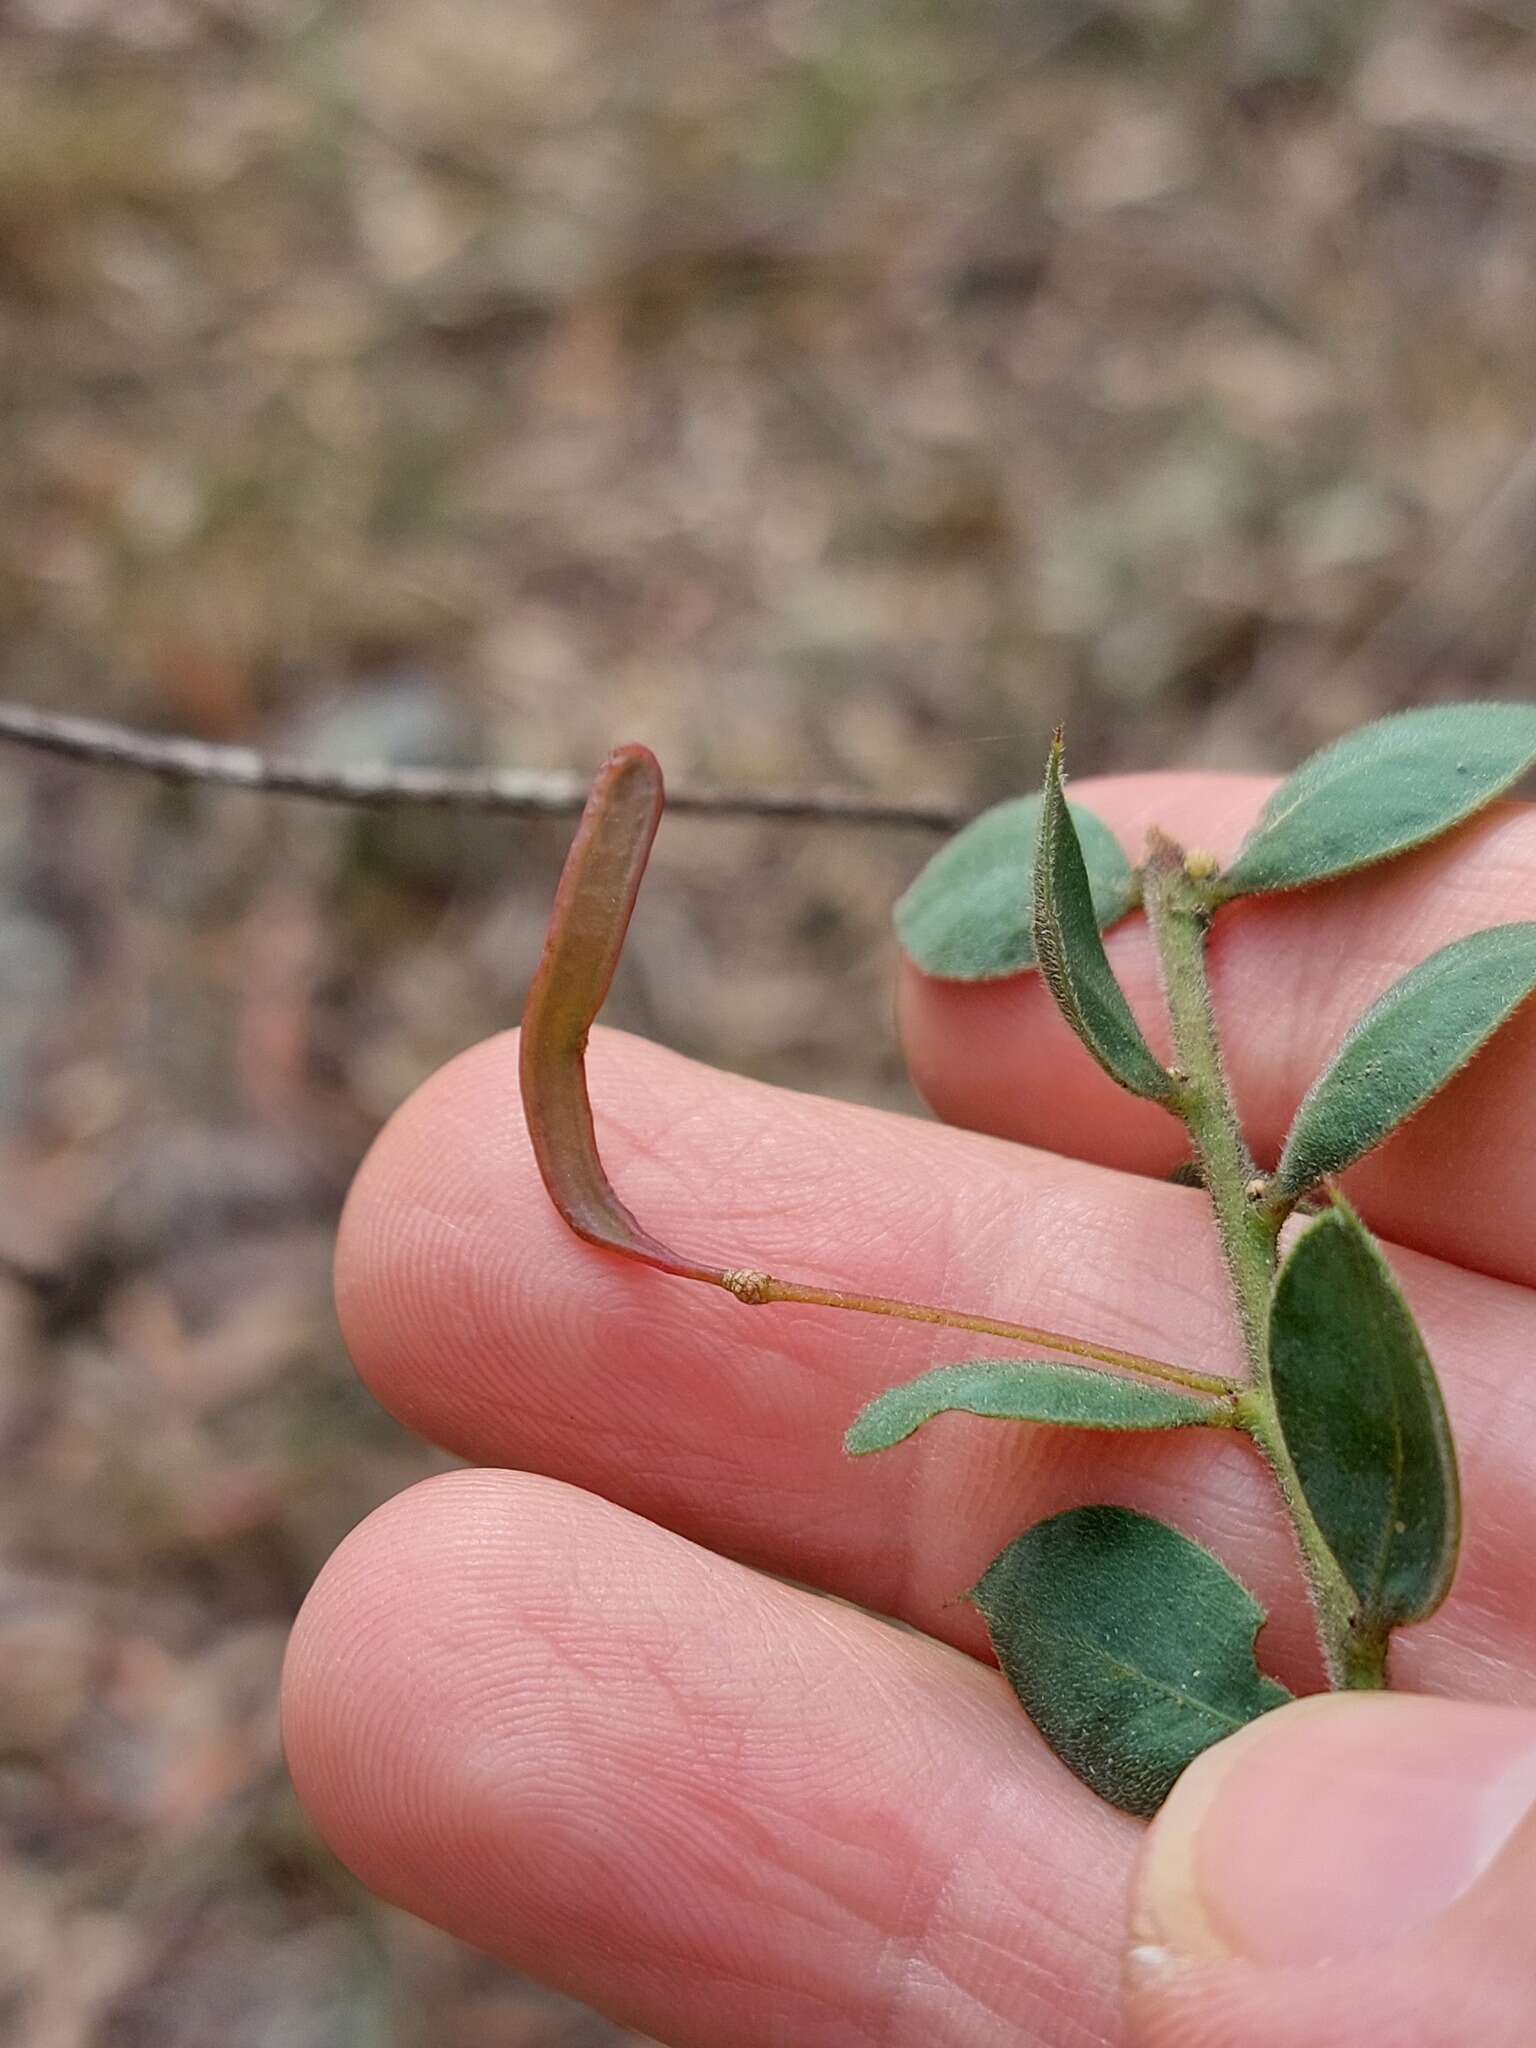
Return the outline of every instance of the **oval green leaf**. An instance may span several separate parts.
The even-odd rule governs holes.
[[[1273,793],[1223,882],[1225,892],[1236,895],[1293,888],[1341,875],[1417,846],[1459,824],[1509,789],[1536,764],[1536,706],[1513,704],[1464,704],[1414,710],[1386,718],[1349,735],[1308,759]]]
[[[1040,812],[1038,846],[1034,868],[1033,940],[1041,971],[1067,1023],[1103,1068],[1127,1091],[1152,1100],[1167,1099],[1173,1081],[1149,1049],[1109,964],[1102,940],[1087,864],[1062,785],[1062,746],[1059,734],[1048,761]]]
[[[1352,1209],[1341,1202],[1305,1230],[1281,1269],[1272,1300],[1270,1334],[1272,1386],[1281,1425],[1307,1503],[1360,1606],[1359,1631],[1377,1641],[1393,1626],[1425,1619],[1443,1600],[1454,1572],[1460,1537],[1459,1489],[1454,1449],[1439,1387],[1418,1327],[1377,1245]]]
[[[1068,1767],[1105,1798],[1137,1815],[1153,1814],[1185,1767],[1204,1750],[1292,1696],[1257,1668],[1253,1645],[1265,1611],[1213,1555],[1166,1524],[1124,1508],[1103,1506],[1072,1509],[1026,1531],[993,1563],[970,1595],[983,1614],[1003,1671],[1047,1742]]]
[[[1010,976],[1033,966],[1032,901],[1041,798],[1031,795],[994,806],[965,827],[931,859],[894,908],[896,932],[904,951],[921,970],[939,979],[980,982]],[[1091,812],[1073,807],[1098,926],[1108,928],[1135,907],[1138,889],[1131,868],[1114,834]]]
[[[1450,943],[1400,980],[1360,1018],[1298,1109],[1274,1176],[1271,1200],[1287,1206],[1325,1177],[1341,1173],[1414,1113],[1463,1067],[1536,988],[1536,923],[1524,922],[1495,927]]]
[[[1228,1410],[1182,1391],[1055,1361],[1012,1359],[975,1361],[938,1367],[877,1397],[863,1409],[847,1433],[844,1446],[851,1455],[861,1455],[899,1444],[937,1414],[953,1412],[1017,1421],[1101,1430],[1160,1430],[1228,1424]]]

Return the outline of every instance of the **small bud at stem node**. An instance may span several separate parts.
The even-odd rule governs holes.
[[[752,1269],[728,1269],[722,1273],[720,1285],[746,1305],[762,1305],[773,1299],[771,1276],[765,1272]]]

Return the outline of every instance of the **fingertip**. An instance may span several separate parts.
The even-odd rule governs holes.
[[[451,1648],[453,1662],[475,1651],[464,1627],[474,1614],[464,1603],[474,1556],[485,1550],[492,1522],[505,1523],[509,1485],[538,1488],[543,1482],[518,1476],[469,1471],[436,1475],[389,1499],[345,1537],[308,1591],[291,1633],[281,1682],[282,1741],[291,1777],[302,1801],[339,1857],[387,1896],[401,1892],[393,1847],[411,1831],[410,1816],[431,1769],[431,1736],[443,1720],[432,1713],[433,1695],[446,1665],[437,1651]],[[454,1616],[453,1642],[444,1645],[439,1632],[448,1615]]]
[[[1530,1710],[1389,1692],[1317,1695],[1256,1721],[1202,1756],[1182,1778],[1154,1824],[1140,1870],[1135,1921],[1137,1937],[1187,1958],[1227,1957],[1265,1965],[1320,1964],[1380,1949],[1437,1920],[1467,1895],[1536,1811],[1536,1716]]]
[[[600,1629],[582,1626],[583,1587],[622,1610],[640,1589],[621,1512],[557,1481],[526,1473],[466,1469],[433,1476],[383,1504],[346,1537],[316,1579],[296,1619],[284,1668],[281,1711],[284,1754],[297,1793],[325,1841],[351,1871],[383,1897],[493,1950],[517,1935],[534,1955],[560,1935],[524,1893],[517,1873],[519,1844],[558,1843],[586,1822],[598,1797],[581,1745],[562,1639],[582,1637],[580,1684],[599,1698],[623,1699],[624,1647],[604,1651]]]
[[[356,1310],[359,1292],[372,1293],[397,1242],[402,1208],[443,1214],[443,1192],[456,1184],[456,1164],[471,1145],[477,1155],[489,1148],[503,1150],[510,1163],[528,1151],[517,1085],[519,1032],[515,1028],[469,1047],[426,1077],[392,1113],[374,1139],[354,1177],[340,1218],[335,1263],[338,1302],[345,1315]]]
[[[1131,1849],[1130,1824],[1098,1807],[1021,1728],[995,1674],[938,1645],[727,1563],[581,1490],[519,1474],[481,1471],[444,1475],[389,1503],[352,1534],[318,1582],[296,1626],[286,1677],[285,1733],[294,1780],[326,1841],[380,1895],[622,2020],[682,2043],[863,2039],[878,2019],[888,2036],[895,1984],[914,2039],[940,2039],[955,1987],[977,1973],[1005,2008],[1032,2009],[1039,1979],[1066,1984],[1086,2026],[1107,2022],[1112,1979],[1102,1938]],[[1057,1900],[1064,1886],[1079,1900],[1089,1936],[1063,1926]],[[998,1965],[1021,1940],[1029,1963]]]
[[[1312,1697],[1263,1717],[1204,1753],[1179,1780],[1146,1839],[1134,1879],[1131,1931],[1124,1972],[1131,2037],[1139,2048],[1318,2048],[1339,2038],[1340,2016],[1370,2012],[1374,2038],[1414,2048],[1440,2042],[1513,2043],[1532,2039],[1536,1986],[1525,1957],[1531,1878],[1536,1859],[1536,1715],[1527,1710],[1394,1693],[1351,1693]]]
[[[385,1124],[357,1172],[340,1219],[334,1265],[334,1296],[342,1334],[358,1374],[380,1404],[409,1427],[450,1449],[471,1456],[488,1406],[495,1408],[497,1386],[488,1383],[489,1329],[537,1340],[541,1319],[558,1314],[569,1293],[546,1282],[575,1243],[543,1195],[523,1119],[517,1083],[519,1034],[513,1029],[467,1049],[423,1082]]]

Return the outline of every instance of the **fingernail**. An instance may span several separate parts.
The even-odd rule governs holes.
[[[1186,1958],[1239,1958],[1259,1964],[1306,1964],[1346,1958],[1393,1941],[1444,1912],[1476,1882],[1536,1805],[1536,1712],[1399,1695],[1343,1695],[1310,1700],[1266,1716],[1198,1759],[1179,1781],[1151,1830],[1138,1873],[1133,1920],[1136,1964],[1145,1972]]]

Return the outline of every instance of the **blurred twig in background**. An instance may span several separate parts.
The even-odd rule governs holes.
[[[500,770],[462,771],[378,766],[332,767],[188,737],[150,735],[104,721],[43,711],[0,701],[0,739],[97,766],[143,772],[169,781],[203,782],[360,807],[404,805],[528,815],[567,815],[581,811],[588,780],[577,773]],[[958,807],[932,800],[898,803],[849,791],[733,792],[685,787],[668,789],[668,808],[680,813],[953,830],[967,814]]]

